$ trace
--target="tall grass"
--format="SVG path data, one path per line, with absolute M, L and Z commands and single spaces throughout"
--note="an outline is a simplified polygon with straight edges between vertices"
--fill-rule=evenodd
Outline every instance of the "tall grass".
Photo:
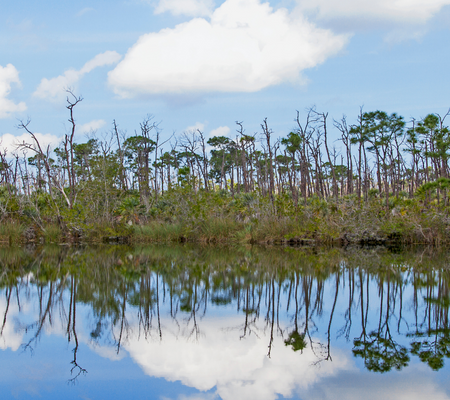
M 155 221 L 153 221 L 148 224 L 144 225 L 138 225 L 133 227 L 132 240 L 137 243 L 154 242 L 167 242 L 182 241 L 186 239 L 185 233 L 186 233 L 181 223 L 162 223 Z
M 239 222 L 232 218 L 228 217 L 219 217 L 215 218 L 211 217 L 206 220 L 201 222 L 198 227 L 198 240 L 210 243 L 221 243 L 229 241 L 235 241 L 238 237 L 239 233 L 245 228 L 245 224 Z
M 0 242 L 3 242 L 11 244 L 17 244 L 23 241 L 23 234 L 25 230 L 25 226 L 21 223 L 17 221 L 5 221 L 0 223 Z
M 63 237 L 63 233 L 58 225 L 54 224 L 48 224 L 45 228 L 45 229 L 42 233 L 43 238 L 45 243 L 59 243 L 62 241 Z
M 450 207 L 425 206 L 419 201 L 409 199 L 405 200 L 393 198 L 389 209 L 378 197 L 361 204 L 356 198 L 349 196 L 338 201 L 312 198 L 296 206 L 288 199 L 280 197 L 273 203 L 250 196 L 238 195 L 234 198 L 203 198 L 207 195 L 203 193 L 189 203 L 184 204 L 183 209 L 172 208 L 168 211 L 143 214 L 136 220 L 137 224 L 131 226 L 123 219 L 101 217 L 89 223 L 68 225 L 64 231 L 54 222 L 47 221 L 39 231 L 17 220 L 7 220 L 0 224 L 0 242 L 14 244 L 43 238 L 45 243 L 74 242 L 97 242 L 110 241 L 138 243 L 167 242 L 239 243 L 243 244 L 296 242 L 333 243 L 337 242 L 369 244 L 374 243 L 396 242 L 404 244 L 421 244 L 446 245 L 450 244 Z

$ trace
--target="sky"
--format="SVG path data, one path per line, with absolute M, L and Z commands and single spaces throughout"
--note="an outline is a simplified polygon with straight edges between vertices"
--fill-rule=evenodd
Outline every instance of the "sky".
M 56 146 L 69 129 L 67 103 L 67 88 L 84 100 L 76 106 L 77 142 L 86 141 L 94 133 L 101 138 L 109 133 L 114 119 L 125 135 L 132 136 L 146 116 L 151 116 L 157 124 L 164 140 L 198 128 L 208 137 L 216 135 L 236 137 L 236 121 L 242 121 L 246 134 L 261 134 L 261 122 L 266 118 L 275 138 L 286 136 L 295 126 L 296 111 L 303 120 L 308 108 L 315 106 L 319 112 L 329 112 L 329 122 L 346 114 L 349 124 L 354 123 L 361 107 L 367 111 L 380 110 L 399 113 L 408 121 L 421 118 L 430 113 L 445 114 L 450 106 L 448 68 L 450 57 L 450 0 L 283 0 L 266 2 L 258 0 L 94 0 L 33 2 L 19 0 L 0 4 L 0 151 L 13 152 L 16 144 L 29 137 L 16 127 L 22 121 L 30 121 L 29 127 L 45 145 Z M 336 140 L 339 134 L 330 128 L 332 140 Z

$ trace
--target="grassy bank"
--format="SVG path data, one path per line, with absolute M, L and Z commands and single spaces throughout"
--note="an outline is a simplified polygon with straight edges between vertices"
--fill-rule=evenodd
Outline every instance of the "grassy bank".
M 337 201 L 317 198 L 301 199 L 296 206 L 289 196 L 279 195 L 272 200 L 255 194 L 244 193 L 233 196 L 227 193 L 183 190 L 173 190 L 147 206 L 141 203 L 137 197 L 128 197 L 122 200 L 116 211 L 106 216 L 82 212 L 67 214 L 63 223 L 47 216 L 39 218 L 22 215 L 5 218 L 0 225 L 0 241 L 12 244 L 31 242 L 45 243 L 76 242 L 117 242 L 140 243 L 167 242 L 244 243 L 304 244 L 310 243 L 337 244 L 357 243 L 362 244 L 423 244 L 441 246 L 450 245 L 450 228 L 449 207 L 444 207 L 435 202 L 424 203 L 414 198 L 392 197 L 387 208 L 385 201 L 375 196 L 367 202 L 361 202 L 354 196 L 343 197 Z M 123 204 L 133 205 L 124 209 Z
M 323 203 L 302 207 L 295 213 L 288 215 L 265 215 L 243 218 L 238 215 L 233 215 L 185 221 L 153 221 L 147 224 L 133 226 L 130 235 L 130 241 L 138 243 L 172 241 L 185 241 L 215 243 L 224 243 L 235 242 L 240 243 L 295 244 L 299 245 L 310 244 L 387 244 L 391 243 L 406 244 L 450 245 L 450 220 L 446 213 L 436 211 L 402 207 L 387 210 L 375 202 L 368 206 L 358 207 L 349 203 L 339 205 Z

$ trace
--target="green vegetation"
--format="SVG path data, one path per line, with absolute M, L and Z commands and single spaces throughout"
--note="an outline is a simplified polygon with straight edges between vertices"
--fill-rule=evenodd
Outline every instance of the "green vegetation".
M 145 118 L 133 136 L 127 136 L 114 121 L 109 135 L 78 144 L 74 142 L 76 127 L 74 111 L 81 99 L 69 93 L 67 104 L 71 129 L 53 155 L 40 144 L 29 122 L 22 122 L 19 127 L 29 133 L 30 141 L 19 146 L 35 154 L 26 159 L 14 154 L 0 153 L 0 240 L 11 243 L 25 241 L 74 242 L 125 241 L 131 242 L 184 241 L 259 243 L 389 243 L 423 243 L 446 246 L 450 241 L 449 195 L 450 181 L 450 130 L 445 124 L 446 117 L 433 114 L 407 125 L 401 116 L 380 111 L 361 112 L 352 125 L 344 118 L 331 124 L 340 134 L 340 154 L 330 143 L 328 114 L 309 109 L 304 121 L 297 112 L 295 129 L 282 138 L 276 139 L 266 120 L 262 121 L 260 134 L 246 135 L 242 122 L 237 122 L 237 140 L 224 137 L 213 137 L 207 140 L 201 131 L 184 132 L 166 152 L 169 143 L 161 142 L 159 126 L 149 117 Z

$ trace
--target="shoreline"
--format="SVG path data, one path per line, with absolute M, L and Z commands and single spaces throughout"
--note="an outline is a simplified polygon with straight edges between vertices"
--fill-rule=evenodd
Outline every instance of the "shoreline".
M 344 247 L 349 245 L 393 247 L 415 245 L 442 247 L 450 246 L 450 223 L 436 215 L 428 220 L 429 224 L 420 224 L 411 216 L 400 221 L 392 220 L 381 220 L 375 226 L 369 221 L 356 227 L 340 226 L 327 219 L 317 219 L 314 224 L 308 221 L 293 217 L 269 217 L 262 221 L 255 221 L 248 223 L 237 221 L 231 218 L 215 218 L 198 221 L 189 221 L 184 223 L 153 220 L 146 223 L 132 224 L 125 222 L 109 224 L 99 224 L 82 229 L 62 229 L 53 223 L 40 227 L 35 224 L 27 225 L 19 221 L 10 220 L 3 227 L 0 237 L 0 245 L 39 244 L 87 244 L 108 243 L 137 245 L 141 244 L 164 243 L 240 244 L 286 246 L 335 246 Z M 423 219 L 422 214 L 414 216 Z M 390 229 L 386 229 L 386 225 L 390 225 Z

